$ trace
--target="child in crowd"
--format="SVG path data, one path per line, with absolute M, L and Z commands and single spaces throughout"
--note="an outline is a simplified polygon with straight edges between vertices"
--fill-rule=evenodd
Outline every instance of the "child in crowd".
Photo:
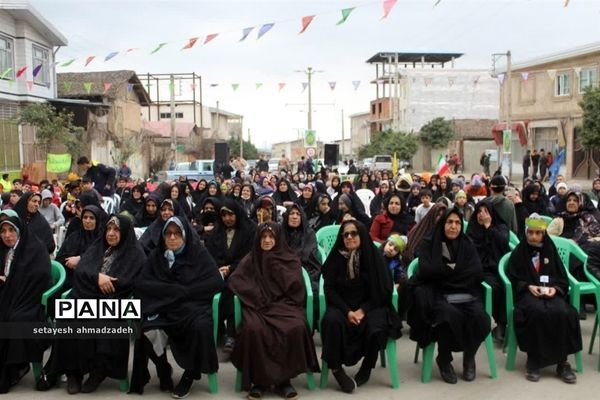
M 398 308 L 399 315 L 404 318 L 406 298 L 404 287 L 407 281 L 407 271 L 402 262 L 402 254 L 406 246 L 407 240 L 406 236 L 402 236 L 397 234 L 393 234 L 381 245 L 381 250 L 384 261 L 387 266 L 399 295 Z
M 410 193 L 407 199 L 407 209 L 411 215 L 415 215 L 417 207 L 421 204 L 420 195 L 421 185 L 418 183 L 413 183 L 410 187 Z
M 455 205 L 461 213 L 465 221 L 469 221 L 474 211 L 473 205 L 467 201 L 467 195 L 463 190 L 459 190 L 455 196 Z
M 431 202 L 432 198 L 432 194 L 431 190 L 427 189 L 422 189 L 420 192 L 420 196 L 421 204 L 417 208 L 415 212 L 415 222 L 418 224 L 426 215 L 432 207 L 432 203 Z

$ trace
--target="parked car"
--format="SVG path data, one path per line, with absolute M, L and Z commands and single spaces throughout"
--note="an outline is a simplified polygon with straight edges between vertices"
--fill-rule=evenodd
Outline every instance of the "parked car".
M 269 172 L 278 172 L 279 164 L 279 160 L 280 162 L 281 158 L 272 158 L 268 160 Z
M 198 181 L 202 179 L 210 180 L 214 179 L 214 160 L 193 160 L 195 161 L 178 163 L 177 164 L 174 170 L 160 171 L 158 174 L 159 181 L 178 180 L 180 176 L 184 176 L 191 181 Z
M 392 170 L 392 157 L 389 155 L 375 155 L 373 158 L 373 164 L 371 169 L 376 170 L 388 170 L 388 171 Z

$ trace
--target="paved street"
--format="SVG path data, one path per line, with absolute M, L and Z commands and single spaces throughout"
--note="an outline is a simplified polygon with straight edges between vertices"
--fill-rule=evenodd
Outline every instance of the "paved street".
M 420 382 L 420 362 L 417 366 L 412 362 L 415 346 L 408 338 L 407 330 L 398 343 L 397 357 L 401 383 L 400 389 L 392 391 L 387 370 L 380 367 L 375 369 L 370 382 L 359 389 L 349 397 L 338 390 L 334 380 L 331 375 L 329 389 L 310 391 L 306 388 L 306 379 L 302 376 L 293 381 L 302 399 L 345 399 L 350 398 L 373 399 L 434 399 L 472 399 L 501 400 L 531 399 L 537 396 L 545 400 L 560 399 L 590 398 L 600 391 L 600 373 L 596 369 L 598 358 L 598 341 L 593 355 L 586 354 L 593 325 L 593 315 L 588 313 L 588 319 L 582 322 L 582 327 L 585 352 L 583 357 L 585 370 L 583 374 L 578 374 L 578 382 L 574 385 L 565 384 L 554 376 L 554 368 L 546 368 L 543 372 L 542 379 L 537 383 L 528 382 L 524 377 L 525 354 L 518 351 L 515 371 L 509 372 L 504 369 L 505 358 L 500 349 L 496 347 L 498 378 L 494 380 L 490 379 L 485 349 L 480 349 L 477 356 L 477 379 L 473 382 L 461 381 L 462 365 L 461 357 L 458 353 L 453 364 L 460 379 L 457 385 L 443 383 L 435 366 L 431 381 L 428 385 Z M 230 363 L 223 361 L 220 365 L 219 378 L 219 394 L 213 395 L 209 394 L 207 380 L 204 378 L 193 386 L 191 398 L 245 399 L 245 393 L 234 393 L 235 370 Z M 10 392 L 7 398 L 14 399 L 42 399 L 46 400 L 63 399 L 67 396 L 64 384 L 59 388 L 46 392 L 37 392 L 33 390 L 33 379 L 30 373 L 15 390 Z M 89 395 L 79 394 L 81 398 L 137 398 L 137 395 L 126 395 L 119 392 L 117 381 L 107 380 L 101 386 L 97 392 Z M 146 387 L 144 398 L 153 399 L 162 399 L 171 398 L 168 394 L 158 391 L 158 379 L 154 378 Z M 176 384 L 182 372 L 179 368 L 175 367 L 174 379 Z M 277 399 L 276 395 L 268 393 L 265 399 Z M 349 368 L 349 372 L 355 372 L 356 368 Z M 316 343 L 320 344 L 318 336 L 315 336 Z M 572 356 L 570 362 L 574 366 L 574 360 Z

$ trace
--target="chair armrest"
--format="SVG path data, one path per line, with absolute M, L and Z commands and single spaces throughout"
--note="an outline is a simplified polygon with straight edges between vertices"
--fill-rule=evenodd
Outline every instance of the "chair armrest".
M 309 275 L 305 268 L 301 267 L 302 271 L 303 278 L 306 291 L 306 302 L 305 306 L 306 310 L 306 315 L 309 328 L 312 332 L 313 326 L 314 302 L 312 286 Z
M 242 318 L 241 311 L 241 303 L 238 296 L 234 294 L 234 313 L 235 327 L 238 328 L 241 323 L 241 316 Z
M 59 278 L 58 281 L 42 294 L 41 302 L 45 309 L 47 314 L 48 308 L 48 301 L 50 297 L 57 293 L 64 283 L 66 277 L 66 273 L 62 265 L 56 261 L 52 261 L 51 268 L 60 268 Z
M 415 270 L 418 266 L 418 258 L 416 258 L 409 264 L 407 272 L 407 277 L 410 278 L 414 275 L 415 271 Z
M 212 303 L 212 308 L 213 330 L 213 334 L 215 343 L 215 347 L 217 345 L 218 337 L 219 315 L 219 304 L 221 296 L 221 293 L 217 293 L 213 296 Z
M 73 289 L 70 289 L 66 291 L 61 295 L 61 299 L 68 299 L 70 297 L 72 290 Z
M 481 283 L 484 289 L 484 291 L 485 303 L 484 301 L 485 309 L 486 313 L 491 316 L 492 312 L 492 291 L 491 287 L 487 282 L 483 281 Z
M 325 313 L 326 305 L 324 290 L 324 281 L 323 276 L 321 276 L 319 282 L 319 331 L 321 328 L 321 322 Z
M 507 321 L 510 321 L 512 326 L 513 310 L 514 306 L 513 301 L 513 295 L 512 282 L 508 278 L 505 271 L 505 267 L 510 257 L 511 253 L 509 252 L 502 257 L 499 263 L 499 274 L 504 284 L 505 288 L 505 299 L 506 305 Z
M 398 292 L 396 287 L 394 284 L 393 288 L 391 301 L 395 311 L 398 311 Z

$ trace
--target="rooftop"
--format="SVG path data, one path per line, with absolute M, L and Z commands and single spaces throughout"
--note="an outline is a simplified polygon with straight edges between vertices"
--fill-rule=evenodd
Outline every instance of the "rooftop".
M 142 130 L 155 135 L 165 138 L 171 138 L 171 129 L 170 120 L 166 120 L 156 121 L 150 121 L 142 120 Z M 188 138 L 193 133 L 197 126 L 193 123 L 185 122 L 176 122 L 175 126 L 176 136 L 180 138 Z
M 24 21 L 37 31 L 41 35 L 47 39 L 49 43 L 55 46 L 68 46 L 68 40 L 27 1 L 17 0 L 2 0 L 0 3 L 0 10 L 7 12 L 14 20 Z
M 571 48 L 571 49 L 539 56 L 522 62 L 514 63 L 512 66 L 512 71 L 521 70 L 554 62 L 587 55 L 595 53 L 600 53 L 600 42 L 596 42 L 584 45 Z M 498 69 L 497 72 L 501 73 L 506 71 L 506 66 Z
M 397 57 L 399 63 L 419 63 L 423 62 L 428 64 L 435 63 L 443 64 L 449 62 L 462 56 L 464 53 L 436 53 L 414 52 L 416 53 L 408 52 L 379 52 L 366 61 L 368 63 L 380 63 L 393 61 L 394 63 Z

